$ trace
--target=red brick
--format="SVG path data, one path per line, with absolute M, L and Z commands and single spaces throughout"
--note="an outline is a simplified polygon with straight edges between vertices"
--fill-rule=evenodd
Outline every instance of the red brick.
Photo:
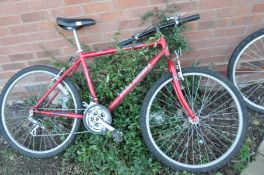
M 8 63 L 10 64 L 5 64 L 1 65 L 4 71 L 16 70 L 21 69 L 27 66 L 23 63 Z
M 9 55 L 9 59 L 12 61 L 23 61 L 30 60 L 34 59 L 34 57 L 33 53 L 21 53 L 23 54 L 19 54 Z
M 12 8 L 14 9 L 14 13 L 20 13 L 18 14 L 28 12 L 30 11 L 30 3 L 32 3 L 32 0 L 31 2 L 27 2 L 23 1 L 21 2 L 17 2 L 12 4 Z
M 138 19 L 131 19 L 129 20 L 124 20 L 119 23 L 119 29 L 122 30 L 128 30 L 129 29 L 138 27 L 140 23 L 140 20 Z
M 113 47 L 114 42 L 103 42 L 105 43 L 101 43 L 93 44 L 92 47 L 96 50 L 106 49 L 112 47 Z
M 247 26 L 247 28 L 245 36 L 247 36 L 252 33 L 256 31 L 261 29 L 262 27 L 263 29 L 263 24 L 257 24 L 253 25 Z
M 251 6 L 247 5 L 243 6 L 242 6 L 227 8 L 220 9 L 217 11 L 218 15 L 217 13 L 218 18 L 232 17 L 239 16 L 244 16 L 250 14 L 251 10 Z
M 79 6 L 67 6 L 69 7 L 65 6 L 67 7 L 59 8 L 51 10 L 52 15 L 55 17 L 73 17 L 80 16 L 81 11 L 81 7 Z
M 115 11 L 111 12 L 107 12 L 100 14 L 100 21 L 105 21 L 107 22 L 116 21 L 129 19 L 130 15 L 127 13 L 126 12 L 126 11 Z
M 263 20 L 263 15 L 259 14 L 256 15 L 246 16 L 245 16 L 233 18 L 232 22 L 232 26 L 248 25 L 256 24 L 261 23 L 259 22 Z
M 33 32 L 31 33 L 38 31 L 38 26 L 36 24 L 32 23 L 33 24 L 25 24 L 14 26 L 9 27 L 10 32 L 12 33 L 10 34 L 20 34 L 25 33 L 29 33 Z
M 10 34 L 9 33 L 9 32 L 7 28 L 0 28 L 0 37 L 4 37 Z
M 49 9 L 61 7 L 64 5 L 62 1 L 60 0 L 36 0 L 34 1 L 30 1 L 30 5 L 32 10 L 35 11 L 46 9 Z
M 19 24 L 21 21 L 19 17 L 20 16 L 2 16 L 4 17 L 0 17 L 0 26 L 6 26 L 14 24 Z
M 257 4 L 253 6 L 252 13 L 263 13 L 264 9 L 264 3 L 260 3 L 262 4 Z
M 40 58 L 48 58 L 49 57 L 50 58 L 56 56 L 60 56 L 61 55 L 61 51 L 58 49 L 54 49 L 52 50 L 44 50 L 36 53 L 37 55 L 35 56 L 39 59 Z
M 192 41 L 206 39 L 213 38 L 214 36 L 214 32 L 211 30 L 207 30 L 205 31 L 197 31 L 189 32 L 185 32 L 184 35 L 187 39 L 187 40 Z
M 80 36 L 80 39 L 81 43 L 88 44 L 96 42 L 102 42 L 106 41 L 105 36 L 104 38 L 104 34 L 98 33 L 100 34 L 92 34 L 91 32 L 90 36 L 88 33 L 88 35 Z
M 13 36 L 7 37 L 0 39 L 0 43 L 4 46 L 11 45 L 15 45 L 27 42 L 26 37 L 23 35 L 19 35 L 17 36 Z
M 7 55 L 11 53 L 15 52 L 15 51 L 13 46 L 9 46 L 5 47 L 0 47 L 0 55 Z
M 94 26 L 92 26 L 86 30 L 84 30 L 90 34 L 93 33 L 107 32 L 116 31 L 118 30 L 118 23 L 116 22 L 112 22 L 106 23 L 107 22 L 103 23 L 99 23 Z
M 12 47 L 15 52 L 16 53 L 31 52 L 42 50 L 44 50 L 40 47 L 41 43 L 35 43 L 31 44 L 33 43 L 29 43 L 27 44 L 23 44 L 12 46 Z
M 151 10 L 153 10 L 156 8 L 154 7 L 150 7 L 144 6 L 146 7 L 141 7 L 139 8 L 126 10 L 126 12 L 128 12 L 132 19 L 133 18 L 139 18 L 140 20 L 140 16 L 142 16 L 147 12 Z
M 37 41 L 50 40 L 54 40 L 59 38 L 59 35 L 57 31 L 55 30 L 53 31 L 44 32 L 38 33 L 31 33 L 27 35 L 27 40 L 33 42 Z
M 239 35 L 244 35 L 246 30 L 246 27 L 244 26 L 240 27 L 235 27 L 224 29 L 216 29 L 215 32 L 215 36 L 218 37 L 234 36 Z
M 3 4 L 1 5 L 0 6 L 0 15 L 3 16 L 5 15 L 6 16 L 14 13 L 14 8 L 12 8 L 12 5 L 8 4 Z
M 62 49 L 63 51 L 63 55 L 73 55 L 71 56 L 76 55 L 77 55 L 76 52 L 76 48 L 68 47 L 66 47 Z
M 97 2 L 95 3 L 90 3 L 82 5 L 82 7 L 85 13 L 93 13 L 100 12 L 100 13 L 105 11 L 109 11 L 113 10 L 113 3 L 109 2 Z
M 46 12 L 40 11 L 42 12 L 37 12 L 27 13 L 21 14 L 21 17 L 22 21 L 26 23 L 27 22 L 39 21 L 43 20 L 48 19 L 48 14 Z
M 188 14 L 186 15 L 190 15 L 191 12 L 195 11 L 195 12 L 197 11 L 199 6 L 198 2 L 192 1 L 190 2 L 183 2 L 177 3 L 177 2 L 175 3 L 176 5 L 177 10 L 178 8 L 177 13 L 179 13 L 179 11 L 186 13 Z
M 54 22 L 48 21 L 43 21 L 37 24 L 39 28 L 39 30 L 44 31 L 57 30 L 55 28 L 56 24 L 55 20 Z
M 224 28 L 230 26 L 231 21 L 228 17 L 228 19 L 224 19 L 212 20 L 201 21 L 197 24 L 199 25 L 198 28 L 198 29 L 202 30 L 211 29 L 220 28 Z
M 63 47 L 66 47 L 70 45 L 68 41 L 67 41 L 63 38 L 64 39 L 60 39 L 44 42 L 39 45 L 42 47 L 42 50 L 45 49 L 49 50 L 54 49 L 60 48 L 59 49 Z
M 148 1 L 146 0 L 117 0 L 113 3 L 115 4 L 115 8 L 123 9 L 124 8 L 140 7 L 148 5 Z
M 200 0 L 199 3 L 199 8 L 202 10 L 208 9 L 221 8 L 233 6 L 238 4 L 236 3 L 239 3 L 238 0 Z
M 211 48 L 227 46 L 233 46 L 240 42 L 244 35 L 239 35 L 241 36 L 229 37 L 222 38 L 218 38 L 206 39 L 208 40 L 201 39 L 200 41 L 196 41 L 191 43 L 191 47 L 194 49 Z
M 64 0 L 65 4 L 68 4 L 66 5 L 70 4 L 74 4 L 87 3 L 87 0 Z
M 30 66 L 35 65 L 40 65 L 41 64 L 45 65 L 49 64 L 53 61 L 55 60 L 53 60 L 50 58 L 51 59 L 47 59 L 33 60 L 28 62 L 29 67 Z
M 217 11 L 216 10 L 212 10 L 208 9 L 208 11 L 200 11 L 198 12 L 200 15 L 201 20 L 210 20 L 218 18 L 217 17 Z

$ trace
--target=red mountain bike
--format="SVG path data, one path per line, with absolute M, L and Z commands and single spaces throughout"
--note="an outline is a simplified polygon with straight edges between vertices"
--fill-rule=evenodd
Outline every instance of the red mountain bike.
M 125 97 L 147 74 L 161 58 L 167 59 L 168 70 L 152 87 L 148 92 L 145 98 L 141 110 L 140 117 L 141 130 L 144 141 L 152 154 L 164 164 L 176 170 L 185 170 L 195 172 L 211 171 L 222 166 L 230 160 L 238 150 L 245 137 L 248 121 L 240 93 L 222 76 L 209 70 L 194 68 L 181 69 L 178 52 L 176 52 L 177 65 L 172 61 L 173 57 L 170 53 L 165 38 L 161 35 L 159 41 L 150 43 L 138 43 L 139 39 L 164 29 L 178 26 L 191 21 L 199 19 L 199 15 L 194 15 L 186 18 L 179 16 L 168 18 L 168 24 L 155 26 L 120 43 L 122 50 L 131 50 L 157 46 L 161 48 L 159 53 L 149 61 L 147 65 L 123 91 L 113 101 L 108 107 L 100 105 L 96 97 L 96 93 L 87 66 L 86 60 L 109 54 L 114 54 L 118 51 L 114 48 L 98 51 L 83 53 L 76 30 L 84 26 L 94 25 L 95 21 L 88 19 L 70 19 L 58 18 L 56 23 L 64 29 L 72 31 L 77 45 L 79 56 L 67 70 L 63 69 L 59 71 L 55 68 L 46 66 L 34 66 L 23 69 L 14 75 L 7 83 L 3 89 L 0 97 L 1 113 L 0 128 L 2 134 L 9 144 L 20 153 L 28 156 L 40 158 L 51 157 L 60 153 L 69 146 L 78 132 L 82 120 L 84 125 L 89 132 L 96 134 L 104 134 L 108 131 L 112 131 L 114 140 L 118 142 L 122 140 L 122 132 L 112 126 L 112 118 L 111 113 Z M 71 73 L 75 71 L 81 64 L 90 92 L 90 99 L 87 103 L 82 101 L 78 90 L 70 78 Z

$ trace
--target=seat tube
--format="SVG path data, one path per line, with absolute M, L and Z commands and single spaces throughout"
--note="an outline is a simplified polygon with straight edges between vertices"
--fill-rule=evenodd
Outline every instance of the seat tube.
M 98 103 L 98 102 L 94 88 L 90 75 L 88 67 L 84 57 L 81 51 L 80 56 L 81 62 L 85 76 L 88 86 L 90 93 L 91 96 L 93 100 L 97 103 Z
M 81 46 L 78 36 L 76 29 L 72 29 L 74 36 L 77 47 L 78 51 L 76 52 L 81 53 L 83 51 L 81 47 Z

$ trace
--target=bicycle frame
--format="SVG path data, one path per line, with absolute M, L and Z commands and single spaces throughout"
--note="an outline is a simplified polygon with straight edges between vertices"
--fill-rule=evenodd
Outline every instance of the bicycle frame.
M 161 36 L 159 42 L 152 42 L 148 44 L 145 43 L 137 45 L 133 47 L 125 47 L 121 49 L 128 50 L 141 49 L 145 47 L 152 47 L 157 46 L 161 47 L 161 51 L 149 61 L 147 65 L 129 84 L 110 104 L 108 108 L 111 113 L 122 101 L 131 90 L 151 71 L 154 66 L 164 55 L 167 59 L 168 64 L 168 68 L 172 75 L 173 79 L 172 81 L 174 90 L 183 108 L 191 119 L 195 122 L 197 118 L 187 103 L 181 90 L 178 73 L 174 63 L 173 62 L 170 55 L 165 38 Z M 76 70 L 81 63 L 84 73 L 92 99 L 96 104 L 98 101 L 90 75 L 89 70 L 87 66 L 86 59 L 91 59 L 105 55 L 117 53 L 117 49 L 112 48 L 100 51 L 86 52 L 80 52 L 79 55 L 80 57 L 64 72 L 63 72 L 61 76 L 59 74 L 54 84 L 50 88 L 38 102 L 31 110 L 35 113 L 56 117 L 60 116 L 64 117 L 73 118 L 77 118 L 81 119 L 84 117 L 83 114 L 79 114 L 61 111 L 59 110 L 39 110 L 37 109 L 41 104 L 55 88 L 65 77 Z

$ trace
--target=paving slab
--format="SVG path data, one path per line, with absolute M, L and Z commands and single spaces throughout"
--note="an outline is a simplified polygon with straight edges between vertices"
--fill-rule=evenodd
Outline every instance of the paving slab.
M 263 175 L 264 173 L 264 140 L 259 147 L 258 152 L 259 152 L 256 157 L 256 158 L 257 159 L 247 165 L 249 166 L 239 175 Z

